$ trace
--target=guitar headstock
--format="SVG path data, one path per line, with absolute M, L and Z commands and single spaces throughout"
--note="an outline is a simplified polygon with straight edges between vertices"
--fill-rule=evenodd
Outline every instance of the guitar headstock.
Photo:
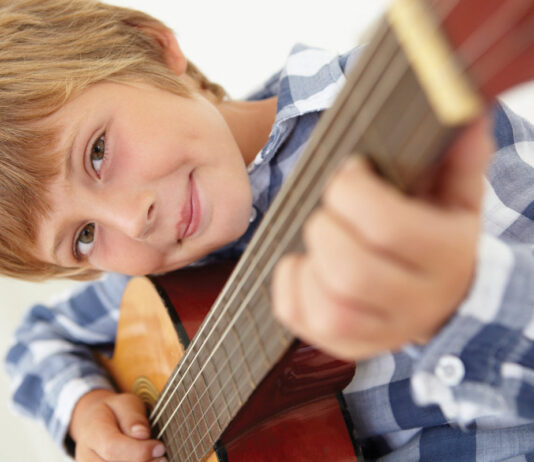
M 519 84 L 534 78 L 534 0 L 426 0 L 461 64 L 470 76 L 471 80 L 486 100 L 490 101 L 502 92 Z

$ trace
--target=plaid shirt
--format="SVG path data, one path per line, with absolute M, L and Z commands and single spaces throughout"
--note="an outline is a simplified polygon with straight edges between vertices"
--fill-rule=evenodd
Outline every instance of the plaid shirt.
M 534 240 L 534 211 L 530 199 L 534 195 L 534 128 L 503 106 L 495 107 L 495 135 L 498 151 L 488 174 L 484 229 L 480 241 L 477 273 L 470 292 L 456 314 L 429 344 L 423 347 L 411 345 L 394 354 L 387 354 L 359 364 L 353 381 L 343 392 L 367 460 L 485 461 L 496 460 L 534 461 L 534 287 L 526 281 L 534 275 L 534 258 L 531 244 Z M 64 444 L 73 407 L 81 396 L 94 388 L 111 387 L 106 375 L 92 360 L 91 347 L 110 351 L 115 338 L 121 295 L 129 277 L 109 273 L 101 280 L 84 285 L 66 298 L 50 304 L 33 306 L 22 322 L 5 362 L 14 384 L 13 404 L 22 413 L 43 421 L 56 443 Z M 269 140 L 248 169 L 253 192 L 253 209 L 249 228 L 243 237 L 205 258 L 199 263 L 240 255 L 282 183 L 293 167 L 322 111 L 330 106 L 344 82 L 344 72 L 358 56 L 360 48 L 340 58 L 325 51 L 298 46 L 293 49 L 285 67 L 250 97 L 255 100 L 278 94 L 278 111 Z

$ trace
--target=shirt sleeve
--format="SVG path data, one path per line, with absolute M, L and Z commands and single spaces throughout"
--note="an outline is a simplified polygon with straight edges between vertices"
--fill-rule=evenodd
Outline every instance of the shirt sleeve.
M 503 416 L 508 415 L 528 419 L 534 418 L 534 217 L 532 205 L 534 201 L 534 127 L 500 104 L 495 111 L 495 131 L 498 149 L 489 171 L 486 198 L 484 206 L 484 229 L 479 242 L 477 268 L 470 291 L 455 315 L 428 344 L 420 348 L 408 348 L 417 361 L 411 383 L 414 399 L 419 405 L 438 404 L 446 418 L 465 425 L 480 417 L 496 415 Z
M 421 405 L 438 404 L 446 418 L 466 424 L 482 416 L 508 414 L 528 418 L 534 418 L 534 283 L 534 258 L 530 244 L 508 244 L 488 234 L 481 237 L 477 275 L 469 295 L 460 307 L 456 315 L 428 345 L 421 350 L 417 370 L 412 379 L 412 388 L 415 400 Z
M 38 304 L 30 308 L 15 334 L 15 339 L 6 356 L 6 369 L 12 380 L 13 386 L 12 402 L 15 412 L 42 421 L 55 442 L 66 451 L 72 453 L 73 445 L 67 434 L 72 412 L 78 400 L 89 391 L 98 388 L 114 389 L 104 372 L 94 360 L 93 350 L 97 349 L 105 353 L 111 351 L 115 338 L 121 297 L 129 277 L 116 274 L 110 274 L 97 281 L 85 284 L 67 297 L 49 305 Z

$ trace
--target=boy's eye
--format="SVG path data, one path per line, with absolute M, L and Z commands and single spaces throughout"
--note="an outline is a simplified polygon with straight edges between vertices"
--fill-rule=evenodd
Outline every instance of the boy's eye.
M 89 255 L 91 251 L 94 244 L 95 228 L 94 223 L 89 223 L 83 227 L 81 231 L 76 235 L 74 246 L 74 253 L 78 258 Z
M 96 141 L 92 146 L 90 154 L 90 158 L 91 166 L 98 175 L 105 157 L 106 151 L 105 135 L 103 133 Z

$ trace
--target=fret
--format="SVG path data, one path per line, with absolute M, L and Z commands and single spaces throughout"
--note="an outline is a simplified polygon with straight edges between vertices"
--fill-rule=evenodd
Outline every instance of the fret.
M 194 442 L 193 447 L 193 451 L 198 451 L 200 447 L 207 449 L 211 448 L 211 443 L 207 442 L 208 437 L 211 441 L 212 435 L 212 431 L 209 427 L 206 432 L 200 433 L 198 430 L 198 424 L 194 429 L 197 434 L 200 434 L 199 438 Z M 236 398 L 236 394 L 231 392 L 229 393 L 224 391 L 225 385 L 223 384 L 219 389 L 215 398 L 216 400 L 222 397 L 222 401 L 227 409 L 235 408 L 237 403 L 235 402 Z M 230 421 L 232 417 L 229 412 L 226 417 L 222 419 L 222 426 L 225 427 Z M 215 426 L 215 422 L 210 425 L 210 427 Z
M 211 449 L 211 444 L 206 441 L 206 436 L 213 438 L 211 433 L 209 433 L 211 428 L 219 429 L 223 428 L 227 423 L 227 419 L 221 418 L 222 412 L 225 407 L 224 401 L 218 401 L 224 405 L 219 407 L 219 411 L 215 415 L 216 418 L 209 424 L 202 418 L 194 421 L 188 434 L 183 438 L 179 444 L 180 450 L 181 453 L 194 454 L 197 460 L 199 460 L 206 450 Z M 176 439 L 177 430 L 173 430 L 171 434 Z M 211 400 L 212 406 L 218 400 Z M 203 424 L 205 429 L 206 430 L 201 430 Z M 198 408 L 198 403 L 194 406 Z M 191 415 L 187 417 L 192 417 L 192 413 Z M 200 450 L 201 453 L 197 454 Z
M 203 454 L 207 453 L 211 448 L 206 438 L 208 435 L 207 431 L 201 432 L 199 423 L 198 421 L 195 428 L 195 432 L 198 437 L 194 446 L 194 453 L 197 454 L 196 460 L 201 460 Z
M 213 406 L 213 398 L 210 392 L 209 386 L 205 376 L 207 371 L 201 370 L 198 376 L 198 379 L 204 391 L 200 397 L 199 403 L 199 407 L 203 410 L 202 415 L 202 420 L 205 427 L 204 433 L 207 433 L 210 428 L 217 432 L 221 432 L 222 428 L 219 424 L 217 415 L 214 411 Z M 210 432 L 211 437 L 216 435 Z
M 222 385 L 221 378 L 213 362 L 209 360 L 205 365 L 204 369 L 207 376 L 211 378 L 207 388 L 212 398 L 212 404 L 220 427 L 224 429 L 224 423 L 228 410 L 227 404 L 220 392 Z
M 194 426 L 194 422 L 191 421 L 191 409 L 187 397 L 183 397 L 185 398 L 182 402 L 180 407 L 183 411 L 184 416 L 182 421 L 176 426 L 176 430 L 173 431 L 171 426 L 170 429 L 171 433 L 183 433 L 179 430 L 184 429 L 183 436 L 182 445 L 188 453 L 193 453 L 194 447 L 194 442 L 197 435 L 193 430 Z
M 242 304 L 244 303 L 246 295 L 249 291 L 245 284 L 245 278 L 237 278 L 238 283 L 233 287 L 232 286 L 233 291 L 232 304 L 228 307 L 228 311 L 233 315 Z
M 411 102 L 405 106 L 403 113 L 403 117 L 395 123 L 392 122 L 389 126 L 389 130 L 390 136 L 386 137 L 387 148 L 389 153 L 394 153 L 397 149 L 401 151 L 409 141 L 413 127 L 419 125 L 428 113 L 429 106 L 425 96 L 422 92 L 414 91 L 410 93 L 413 95 Z M 386 126 L 380 131 L 383 133 L 387 132 Z M 417 81 L 411 80 L 413 84 L 417 85 Z M 404 157 L 399 151 L 399 157 Z M 395 161 L 395 166 L 399 163 Z
M 235 296 L 234 292 L 233 292 L 229 290 L 226 290 L 222 292 L 217 301 L 217 305 L 221 307 L 225 307 L 229 306 L 230 299 Z
M 268 356 L 272 365 L 277 362 L 281 355 L 285 350 L 282 346 L 277 335 L 277 324 L 272 317 L 268 317 L 268 321 L 265 325 L 265 349 Z
M 185 455 L 186 453 L 180 448 L 178 444 L 178 440 L 169 437 L 165 437 L 161 439 L 165 445 L 168 454 L 172 455 L 172 457 L 167 459 L 171 462 L 175 460 L 184 460 Z
M 418 170 L 420 163 L 420 158 L 436 147 L 443 144 L 443 138 L 450 130 L 440 125 L 430 112 L 420 124 L 415 129 L 408 143 L 401 152 L 405 162 L 398 168 L 403 172 L 403 176 L 410 178 L 416 178 L 418 174 Z
M 250 347 L 254 344 L 257 344 L 256 352 L 257 354 L 256 361 L 261 359 L 265 366 L 268 367 L 269 365 L 268 361 L 267 356 L 263 350 L 261 343 L 259 341 L 260 337 L 259 328 L 256 324 L 256 320 L 251 314 L 250 310 L 245 310 L 244 313 L 248 321 L 251 328 L 250 335 L 246 335 L 248 341 L 254 343 L 248 343 Z
M 184 410 L 176 404 L 176 399 L 178 395 L 173 395 L 169 404 L 162 415 L 162 421 L 166 425 L 156 427 L 158 431 L 156 434 L 156 438 L 163 438 L 165 441 L 169 439 L 174 442 L 176 440 L 175 435 L 179 433 L 178 437 L 182 440 L 184 440 L 186 436 L 185 428 L 181 424 L 185 417 Z
M 181 421 L 179 427 L 180 429 L 184 429 L 186 443 L 188 444 L 187 449 L 191 450 L 196 437 L 197 436 L 193 430 L 195 425 L 193 418 L 192 403 L 191 404 L 193 389 L 192 369 L 190 369 L 188 373 L 184 375 L 183 380 L 184 388 L 189 391 L 182 397 L 175 397 L 180 400 Z
M 229 374 L 235 387 L 242 404 L 247 399 L 247 395 L 242 393 L 239 384 L 243 378 L 243 372 L 245 360 L 245 356 L 239 345 L 239 342 L 234 341 L 237 337 L 233 326 L 230 330 L 230 336 L 227 337 L 226 348 Z
M 220 388 L 217 390 L 217 394 L 221 397 L 225 407 L 224 422 L 223 426 L 225 427 L 230 422 L 233 417 L 235 408 L 236 407 L 233 401 L 235 394 L 235 389 L 231 381 L 231 375 L 227 373 L 220 376 Z
M 255 390 L 257 383 L 254 379 L 251 372 L 248 360 L 247 359 L 245 350 L 243 340 L 240 335 L 236 332 L 236 328 L 232 326 L 231 333 L 234 341 L 238 348 L 239 354 L 242 359 L 242 365 L 243 365 L 242 369 L 244 369 L 246 373 L 246 380 L 241 380 L 241 382 L 249 385 L 251 390 Z M 240 330 L 243 331 L 243 329 Z
M 191 392 L 192 401 L 193 400 L 191 416 L 194 426 L 192 431 L 194 431 L 198 440 L 202 440 L 207 431 L 207 426 L 205 420 L 205 414 L 204 412 L 205 406 L 210 406 L 210 402 L 207 399 L 207 391 L 200 380 L 200 370 L 195 379 Z M 204 442 L 201 441 L 201 446 L 204 450 Z
M 351 149 L 363 153 L 372 153 L 372 157 L 381 169 L 387 172 L 391 169 L 391 161 L 392 155 L 398 147 L 398 139 L 405 136 L 405 130 L 399 133 L 398 138 L 394 138 L 391 133 L 392 127 L 398 127 L 399 114 L 411 101 L 418 90 L 418 84 L 413 74 L 409 72 L 408 61 L 399 51 L 395 59 L 391 64 L 389 72 L 404 76 L 400 80 L 394 79 L 381 83 L 379 96 L 388 92 L 392 93 L 389 104 L 397 110 L 387 111 L 379 111 L 370 119 L 369 124 L 362 136 L 357 141 L 357 145 Z M 370 100 L 366 103 L 373 107 L 380 105 L 379 101 Z M 403 114 L 402 120 L 412 124 Z M 358 118 L 360 114 L 355 114 L 354 119 Z
M 169 430 L 160 438 L 166 446 L 168 453 L 173 455 L 177 460 L 185 460 L 187 453 L 185 449 L 181 444 L 184 438 L 176 438 Z
M 225 333 L 228 326 L 232 321 L 233 317 L 228 313 L 228 310 L 224 310 L 226 311 L 221 312 L 220 316 L 212 331 L 214 336 L 218 343 L 225 337 Z
M 250 382 L 257 384 L 263 379 L 262 371 L 269 367 L 268 358 L 264 353 L 258 339 L 258 335 L 253 324 L 248 324 L 247 329 L 241 331 L 242 344 L 247 345 L 245 354 L 247 369 L 250 373 Z
M 241 406 L 246 398 L 242 398 L 236 379 L 241 377 L 241 372 L 242 358 L 237 355 L 239 351 L 233 342 L 228 342 L 229 337 L 227 335 L 226 341 L 222 343 L 221 350 L 224 351 L 225 359 L 225 369 L 227 372 L 226 386 L 230 388 L 229 394 L 236 394 L 238 401 L 239 407 Z

